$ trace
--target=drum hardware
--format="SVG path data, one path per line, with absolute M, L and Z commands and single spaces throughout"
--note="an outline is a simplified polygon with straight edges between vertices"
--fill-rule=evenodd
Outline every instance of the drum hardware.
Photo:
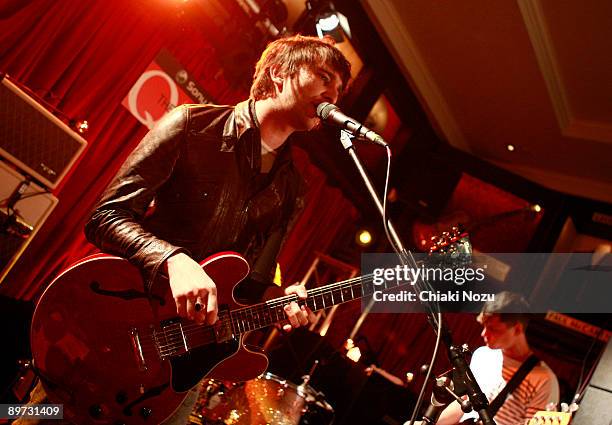
M 191 416 L 191 423 L 201 425 L 205 424 L 260 425 L 268 424 L 283 425 L 326 425 L 332 423 L 334 416 L 334 410 L 326 400 L 324 394 L 312 388 L 309 384 L 310 378 L 318 364 L 317 360 L 307 375 L 303 375 L 302 384 L 296 385 L 271 373 L 266 373 L 253 380 L 241 383 L 230 383 L 211 380 L 203 380 L 200 396 Z

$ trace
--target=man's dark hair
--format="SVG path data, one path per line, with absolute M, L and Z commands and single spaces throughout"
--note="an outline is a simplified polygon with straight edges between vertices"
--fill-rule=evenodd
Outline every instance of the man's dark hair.
M 488 316 L 497 315 L 502 322 L 512 325 L 519 323 L 521 323 L 525 329 L 530 318 L 530 309 L 529 304 L 522 295 L 508 291 L 503 291 L 494 295 L 496 296 L 493 301 L 488 301 L 484 304 L 478 317 L 479 321 Z
M 297 35 L 279 39 L 272 42 L 267 46 L 256 66 L 251 89 L 251 98 L 259 100 L 274 96 L 274 85 L 270 76 L 270 67 L 276 65 L 280 67 L 280 71 L 290 77 L 295 76 L 302 66 L 316 66 L 324 63 L 340 76 L 342 83 L 341 89 L 346 89 L 350 75 L 351 65 L 340 51 L 334 45 L 334 40 L 328 37 L 321 39 L 314 37 Z

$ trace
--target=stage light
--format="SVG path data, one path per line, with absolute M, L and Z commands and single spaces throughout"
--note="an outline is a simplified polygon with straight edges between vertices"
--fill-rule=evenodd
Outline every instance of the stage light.
M 539 204 L 535 204 L 532 206 L 532 210 L 538 213 L 541 212 L 542 209 L 540 205 Z
M 353 340 L 349 338 L 345 341 L 344 347 L 347 351 L 346 356 L 350 359 L 355 362 L 358 362 L 361 356 L 361 353 L 359 347 L 354 345 L 354 344 Z
M 515 151 L 515 146 L 511 144 L 508 144 L 506 147 L 509 152 L 511 152 Z
M 86 120 L 77 120 L 73 119 L 69 121 L 69 126 L 74 130 L 80 134 L 85 134 L 87 133 L 89 128 L 88 121 Z
M 340 27 L 340 22 L 338 16 L 334 13 L 329 13 L 324 15 L 320 15 L 317 20 L 316 27 L 316 31 L 319 38 L 323 38 L 325 36 L 331 36 L 337 43 L 341 43 L 344 39 Z
M 328 32 L 334 31 L 340 24 L 339 17 L 335 14 L 331 14 L 330 16 L 324 17 L 319 18 L 317 25 L 320 30 Z M 319 35 L 320 37 L 323 35 Z
M 352 360 L 352 361 L 357 362 L 360 360 L 361 354 L 359 347 L 356 346 L 356 347 L 351 348 L 347 353 L 347 357 Z
M 326 13 L 318 14 L 316 25 L 315 25 L 317 34 L 321 39 L 325 36 L 330 36 L 338 43 L 342 43 L 344 40 L 344 33 L 350 38 L 351 34 L 347 18 L 341 13 L 332 10 Z
M 369 246 L 372 242 L 373 238 L 371 233 L 366 229 L 362 229 L 358 231 L 356 239 L 357 243 L 361 246 Z
M 88 121 L 86 120 L 82 120 L 84 121 L 77 122 L 77 131 L 82 134 L 85 134 L 88 130 L 89 126 L 88 125 Z

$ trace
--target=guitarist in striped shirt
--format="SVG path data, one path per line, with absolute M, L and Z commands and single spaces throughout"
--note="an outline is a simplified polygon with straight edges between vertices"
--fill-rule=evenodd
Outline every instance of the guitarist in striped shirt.
M 486 345 L 477 349 L 472 357 L 470 366 L 480 387 L 491 403 L 503 389 L 524 362 L 534 355 L 526 339 L 525 331 L 529 318 L 529 307 L 524 298 L 517 294 L 505 291 L 495 295 L 495 300 L 485 303 L 477 319 L 483 328 L 481 335 Z M 495 414 L 494 419 L 498 425 L 522 425 L 538 411 L 545 410 L 547 403 L 559 403 L 559 388 L 557 378 L 551 369 L 539 359 L 514 390 L 509 393 Z M 441 425 L 449 425 L 475 423 L 478 418 L 476 411 L 465 415 L 456 400 L 443 411 L 437 423 Z

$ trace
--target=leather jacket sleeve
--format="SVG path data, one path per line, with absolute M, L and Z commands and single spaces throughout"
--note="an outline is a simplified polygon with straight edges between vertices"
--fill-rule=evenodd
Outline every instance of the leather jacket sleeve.
M 141 270 L 146 288 L 149 292 L 161 265 L 174 253 L 185 250 L 157 237 L 145 229 L 142 224 L 146 213 L 158 189 L 170 176 L 179 155 L 188 117 L 188 109 L 180 106 L 169 113 L 147 134 L 125 162 L 114 179 L 104 192 L 85 227 L 85 233 L 88 240 L 103 251 L 126 258 Z

